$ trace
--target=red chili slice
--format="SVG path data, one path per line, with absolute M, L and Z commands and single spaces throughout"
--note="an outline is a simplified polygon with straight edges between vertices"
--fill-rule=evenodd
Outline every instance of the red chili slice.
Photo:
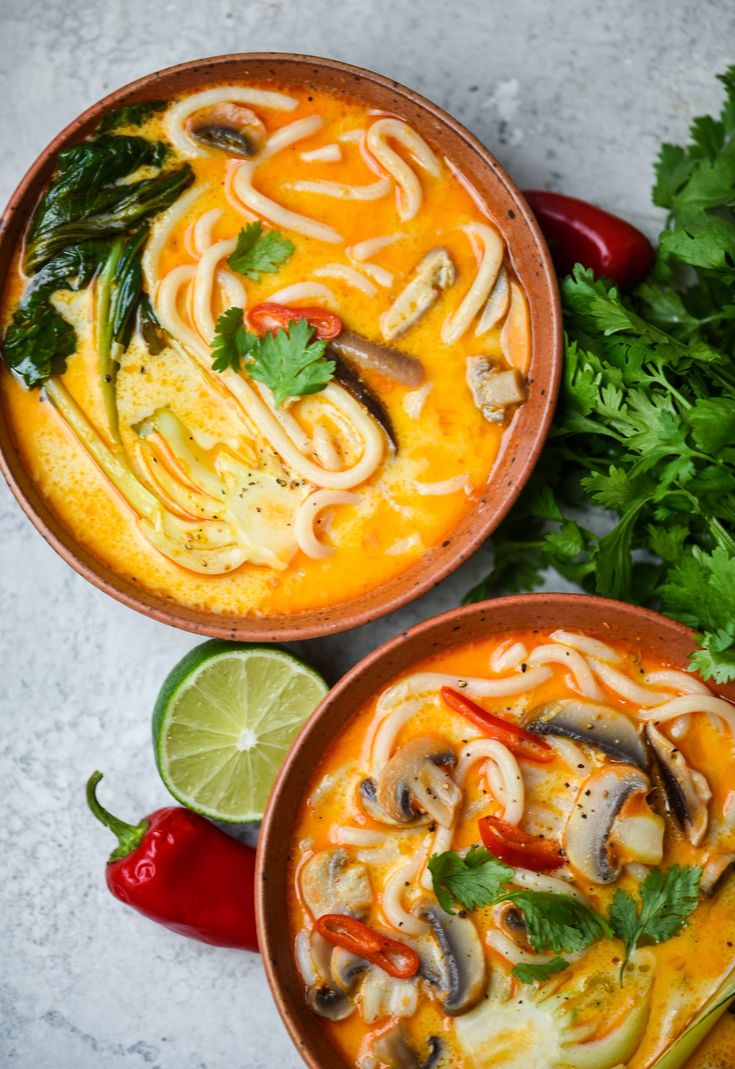
M 485 846 L 495 857 L 513 867 L 527 869 L 538 872 L 558 868 L 565 860 L 560 850 L 556 845 L 526 833 L 511 823 L 492 816 L 485 816 L 478 821 L 480 835 Z
M 325 309 L 318 307 L 295 307 L 272 302 L 265 302 L 255 306 L 247 312 L 248 323 L 252 329 L 260 333 L 273 332 L 279 329 L 286 329 L 291 321 L 305 318 L 315 330 L 317 337 L 324 340 L 331 340 L 341 333 L 343 325 L 339 316 Z
M 502 743 L 516 756 L 537 763 L 548 763 L 554 759 L 555 751 L 549 744 L 522 728 L 493 714 L 452 688 L 443 685 L 440 695 L 449 707 L 460 714 L 480 728 L 487 735 Z
M 413 949 L 402 943 L 383 935 L 367 925 L 349 916 L 338 914 L 326 914 L 316 921 L 316 930 L 330 942 L 359 956 L 378 966 L 394 978 L 405 979 L 412 977 L 417 973 L 420 964 L 419 957 Z

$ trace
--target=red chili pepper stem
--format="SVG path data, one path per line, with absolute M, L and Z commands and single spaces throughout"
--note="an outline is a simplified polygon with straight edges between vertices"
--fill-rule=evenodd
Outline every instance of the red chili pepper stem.
M 131 825 L 117 818 L 101 805 L 96 794 L 97 785 L 103 778 L 103 773 L 95 770 L 90 777 L 86 786 L 86 801 L 93 815 L 118 838 L 118 845 L 109 857 L 108 862 L 113 862 L 129 855 L 139 846 L 149 826 L 148 820 L 142 820 L 138 825 Z

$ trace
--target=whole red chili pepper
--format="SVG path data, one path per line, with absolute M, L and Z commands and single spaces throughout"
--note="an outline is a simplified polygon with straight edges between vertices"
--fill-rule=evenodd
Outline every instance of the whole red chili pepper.
M 511 866 L 539 872 L 557 868 L 564 863 L 564 858 L 558 846 L 539 837 L 527 834 L 513 824 L 493 816 L 486 816 L 477 821 L 483 844 L 495 857 Z
M 264 333 L 268 331 L 274 332 L 278 329 L 286 329 L 291 321 L 305 319 L 314 329 L 317 337 L 324 340 L 331 340 L 338 336 L 343 328 L 342 320 L 334 313 L 319 307 L 303 307 L 283 305 L 275 302 L 263 302 L 248 310 L 247 319 L 249 326 L 254 330 Z
M 561 275 L 569 274 L 577 261 L 592 270 L 596 276 L 605 276 L 622 288 L 626 288 L 646 274 L 652 265 L 654 254 L 652 246 L 644 234 L 626 221 L 582 200 L 554 192 L 542 191 L 525 191 L 524 195 L 536 217 L 547 240 L 557 272 Z
M 106 883 L 113 895 L 149 918 L 181 934 L 213 945 L 257 951 L 254 904 L 255 849 L 234 840 L 204 818 L 182 807 L 159 809 L 136 825 L 127 824 L 110 814 L 96 798 L 96 788 L 103 774 L 95 771 L 86 785 L 87 802 L 93 814 L 118 837 L 119 845 L 110 856 L 106 869 Z

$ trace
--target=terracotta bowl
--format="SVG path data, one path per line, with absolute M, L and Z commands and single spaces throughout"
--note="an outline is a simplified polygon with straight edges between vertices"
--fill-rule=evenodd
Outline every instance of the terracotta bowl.
M 337 1068 L 350 1065 L 338 1057 L 320 1020 L 305 1004 L 303 986 L 294 964 L 288 917 L 289 870 L 294 819 L 315 769 L 332 741 L 369 698 L 419 659 L 508 630 L 559 627 L 583 630 L 604 640 L 635 645 L 678 668 L 686 668 L 688 655 L 696 644 L 694 633 L 688 628 L 654 612 L 612 600 L 581 595 L 544 593 L 501 598 L 460 608 L 421 623 L 378 648 L 343 677 L 314 712 L 295 741 L 272 790 L 259 841 L 256 892 L 259 939 L 265 970 L 279 1011 L 295 1045 L 311 1069 Z M 735 683 L 718 689 L 720 696 L 735 701 Z
M 455 162 L 489 203 L 510 250 L 513 265 L 529 297 L 532 332 L 532 356 L 529 397 L 516 415 L 484 496 L 445 543 L 428 551 L 413 567 L 382 586 L 348 602 L 327 608 L 276 617 L 224 616 L 179 606 L 172 600 L 144 590 L 104 565 L 81 545 L 47 505 L 23 465 L 5 420 L 0 419 L 0 466 L 23 511 L 52 547 L 81 575 L 123 603 L 165 623 L 214 637 L 265 640 L 285 640 L 326 634 L 357 626 L 398 608 L 432 587 L 466 559 L 499 524 L 521 491 L 539 455 L 549 427 L 558 388 L 561 360 L 561 321 L 555 276 L 545 242 L 523 197 L 493 156 L 453 118 L 413 91 L 377 74 L 332 60 L 281 53 L 251 53 L 193 61 L 146 76 L 118 90 L 92 106 L 58 135 L 32 166 L 13 195 L 0 224 L 0 287 L 10 267 L 13 251 L 22 234 L 39 195 L 51 175 L 59 151 L 92 132 L 105 109 L 135 102 L 165 98 L 215 82 L 246 79 L 287 81 L 342 91 L 375 107 L 400 114 L 434 146 Z

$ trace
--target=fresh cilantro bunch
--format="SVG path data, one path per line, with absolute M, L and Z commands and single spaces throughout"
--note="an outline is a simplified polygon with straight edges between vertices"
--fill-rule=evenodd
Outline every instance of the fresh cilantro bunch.
M 721 683 L 735 679 L 735 218 L 735 69 L 720 76 L 727 96 L 719 119 L 706 116 L 693 120 L 689 146 L 664 145 L 657 161 L 653 201 L 669 212 L 651 275 L 628 297 L 578 265 L 561 285 L 566 334 L 564 376 L 555 423 L 542 459 L 514 510 L 493 538 L 494 570 L 467 597 L 476 601 L 498 590 L 527 590 L 539 586 L 549 568 L 589 592 L 655 607 L 697 629 L 702 647 L 692 655 L 692 668 Z
M 221 372 L 228 369 L 239 370 L 243 362 L 252 378 L 267 385 L 272 391 L 276 407 L 280 407 L 287 398 L 309 395 L 322 390 L 334 376 L 335 362 L 325 358 L 326 341 L 315 337 L 314 329 L 305 318 L 293 320 L 287 330 L 280 329 L 273 333 L 267 332 L 259 337 L 245 330 L 243 308 L 231 307 L 218 318 L 212 348 L 213 370 Z

